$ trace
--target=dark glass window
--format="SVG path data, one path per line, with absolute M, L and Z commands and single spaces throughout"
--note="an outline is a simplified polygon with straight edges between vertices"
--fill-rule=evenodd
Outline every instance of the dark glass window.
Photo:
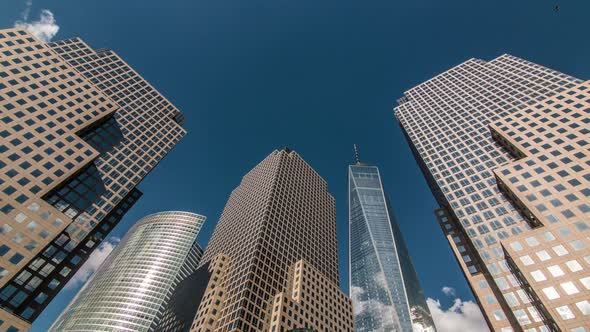
M 100 153 L 102 154 L 110 150 L 124 139 L 123 135 L 115 118 L 115 116 L 109 116 L 105 120 L 93 125 L 79 133 L 79 136 L 83 139 Z
M 50 192 L 43 198 L 49 203 L 72 218 L 74 218 L 92 205 L 100 196 L 106 192 L 106 188 L 102 180 L 99 172 L 94 164 L 90 164 L 76 175 L 70 178 L 66 182 Z

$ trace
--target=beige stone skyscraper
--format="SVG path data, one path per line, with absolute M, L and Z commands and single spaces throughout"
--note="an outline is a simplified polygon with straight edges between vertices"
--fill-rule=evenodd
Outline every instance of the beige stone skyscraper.
M 552 331 L 585 332 L 590 330 L 590 83 L 509 55 L 504 55 L 489 62 L 472 59 L 406 92 L 396 108 L 396 114 L 416 157 L 441 207 L 436 213 L 453 251 L 492 329 L 496 331 Z
M 69 280 L 142 194 L 135 187 L 175 145 L 184 135 L 181 113 L 111 50 L 95 51 L 79 39 L 71 39 L 51 44 L 42 43 L 24 30 L 0 29 L 0 331 L 25 330 Z
M 296 152 L 286 149 L 273 152 L 246 175 L 231 195 L 201 261 L 201 267 L 209 270 L 209 281 L 190 331 L 264 331 L 283 332 L 298 328 L 310 328 L 316 331 L 352 331 L 352 312 L 351 301 L 339 288 L 335 206 L 335 200 L 328 192 L 326 183 Z

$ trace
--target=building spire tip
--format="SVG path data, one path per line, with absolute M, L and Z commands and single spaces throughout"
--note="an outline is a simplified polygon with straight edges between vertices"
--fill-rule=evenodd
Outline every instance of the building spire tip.
M 355 163 L 358 164 L 360 164 L 359 154 L 358 153 L 358 149 L 356 144 L 353 144 L 354 152 Z

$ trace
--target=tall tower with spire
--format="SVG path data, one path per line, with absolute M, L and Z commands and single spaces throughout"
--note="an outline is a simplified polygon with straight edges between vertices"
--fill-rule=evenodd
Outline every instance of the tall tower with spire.
M 349 249 L 350 292 L 355 310 L 354 319 L 355 331 L 360 332 L 380 331 L 425 332 L 435 332 L 435 328 L 421 287 L 407 248 L 392 209 L 385 193 L 378 167 L 360 162 L 357 145 L 354 149 L 355 164 L 349 166 Z
M 358 149 L 356 144 L 353 145 L 354 151 L 355 164 L 360 164 L 359 153 L 358 154 Z

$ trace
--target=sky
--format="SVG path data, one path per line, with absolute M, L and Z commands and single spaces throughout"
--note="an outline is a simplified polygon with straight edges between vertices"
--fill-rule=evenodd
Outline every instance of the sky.
M 590 45 L 587 41 L 590 0 L 505 0 L 485 1 L 463 0 L 156 0 L 1 0 L 0 5 L 0 28 L 25 26 L 47 40 L 79 36 L 92 47 L 113 49 L 185 114 L 188 134 L 138 187 L 145 194 L 113 231 L 108 239 L 33 325 L 32 331 L 45 331 L 69 302 L 86 279 L 138 219 L 150 213 L 165 210 L 185 210 L 205 215 L 208 219 L 198 238 L 200 245 L 206 245 L 231 191 L 239 184 L 242 176 L 275 149 L 288 147 L 298 152 L 327 182 L 331 193 L 336 198 L 341 281 L 342 288 L 348 292 L 347 247 L 347 166 L 353 162 L 352 144 L 358 144 L 361 160 L 378 165 L 440 332 L 486 330 L 471 293 L 433 214 L 437 206 L 393 116 L 393 106 L 406 90 L 470 58 L 492 59 L 506 52 L 584 79 L 590 77 Z

